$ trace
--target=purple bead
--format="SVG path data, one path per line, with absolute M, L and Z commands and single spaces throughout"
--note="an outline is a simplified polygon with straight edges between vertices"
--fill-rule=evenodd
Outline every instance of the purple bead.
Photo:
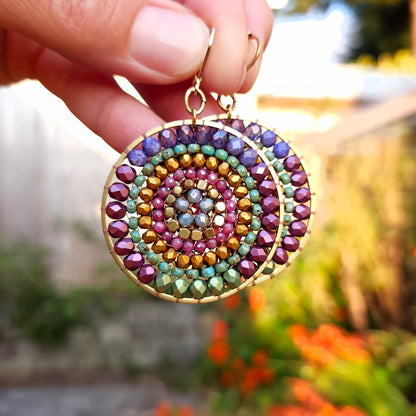
M 164 213 L 163 211 L 158 209 L 153 211 L 152 216 L 155 221 L 163 221 L 164 219 Z
M 209 171 L 205 168 L 200 168 L 197 173 L 197 177 L 202 180 L 206 179 L 209 173 Z
M 278 247 L 275 252 L 273 256 L 273 261 L 280 265 L 285 264 L 288 260 L 288 256 L 287 251 L 280 247 Z
M 142 143 L 142 148 L 145 153 L 149 156 L 153 156 L 160 152 L 161 148 L 160 144 L 158 140 L 151 136 L 145 138 Z
M 239 159 L 240 163 L 246 167 L 252 167 L 257 163 L 258 155 L 257 151 L 253 149 L 250 148 L 246 150 L 239 156 Z
M 179 251 L 182 248 L 183 244 L 183 240 L 181 238 L 177 237 L 176 237 L 172 239 L 171 243 L 172 247 L 175 251 Z
M 119 201 L 124 201 L 128 198 L 129 194 L 129 189 L 125 184 L 121 183 L 114 183 L 109 187 L 108 192 L 109 196 Z
M 221 193 L 227 189 L 227 184 L 225 180 L 219 180 L 216 185 L 217 190 Z
M 259 125 L 255 123 L 250 123 L 252 124 L 249 124 L 245 130 L 245 131 L 244 135 L 254 141 L 258 140 L 260 137 L 262 133 L 262 130 L 260 126 Z
M 153 205 L 155 209 L 159 210 L 159 209 L 163 208 L 164 204 L 164 200 L 163 199 L 159 197 L 155 197 L 152 202 L 152 206 Z
M 290 148 L 289 146 L 286 142 L 282 141 L 278 143 L 273 147 L 273 152 L 276 157 L 276 158 L 280 159 L 286 157 L 288 154 L 290 150 Z
M 192 179 L 192 180 L 196 178 L 197 176 L 196 170 L 193 168 L 188 168 L 185 172 L 185 177 L 188 179 Z
M 238 264 L 237 268 L 240 273 L 246 278 L 253 276 L 256 270 L 256 268 L 255 264 L 251 261 L 247 259 L 244 259 Z
M 244 150 L 244 141 L 241 139 L 237 137 L 232 137 L 229 141 L 227 145 L 227 150 L 231 155 L 236 156 L 240 155 Z
M 154 231 L 159 234 L 163 233 L 166 229 L 166 226 L 164 222 L 160 221 L 159 221 L 155 223 L 153 227 Z
M 207 177 L 207 182 L 211 185 L 215 185 L 218 181 L 218 176 L 215 172 L 211 172 Z
M 223 226 L 223 230 L 226 234 L 230 234 L 233 233 L 234 229 L 234 227 L 232 223 L 228 222 L 226 222 Z
M 237 220 L 237 216 L 235 212 L 228 212 L 226 215 L 225 220 L 227 223 L 232 224 L 236 222 Z
M 188 144 L 193 143 L 194 139 L 194 134 L 193 129 L 189 126 L 184 125 L 177 128 L 177 136 L 180 142 L 184 144 Z
M 275 145 L 277 137 L 275 133 L 272 131 L 268 130 L 264 132 L 261 137 L 261 144 L 266 147 L 270 147 Z
M 280 221 L 279 217 L 278 217 L 272 213 L 266 215 L 265 216 L 264 214 L 261 220 L 262 222 L 263 227 L 267 230 L 273 230 L 278 228 L 280 223 Z
M 175 133 L 170 129 L 164 129 L 166 130 L 162 130 L 159 134 L 159 141 L 162 147 L 167 148 L 175 147 L 177 140 Z
M 146 264 L 142 266 L 137 275 L 138 279 L 143 283 L 147 284 L 153 281 L 156 275 L 156 271 L 154 267 L 148 264 Z
M 143 265 L 144 261 L 143 256 L 138 252 L 131 252 L 124 260 L 124 265 L 127 269 L 132 271 L 137 269 Z
M 192 241 L 188 240 L 183 243 L 183 250 L 187 253 L 191 253 L 193 251 L 194 247 L 194 243 Z
M 122 238 L 117 241 L 114 245 L 114 249 L 117 254 L 121 256 L 129 254 L 134 248 L 134 245 L 133 241 L 129 238 Z
M 306 202 L 310 200 L 311 196 L 310 190 L 306 188 L 299 188 L 297 189 L 296 189 L 294 194 L 294 198 L 296 202 L 302 203 Z
M 308 219 L 310 216 L 311 211 L 309 207 L 303 204 L 301 204 L 295 206 L 294 213 L 293 212 L 294 217 L 300 220 Z
M 267 167 L 265 163 L 261 162 L 253 167 L 252 168 L 250 171 L 252 177 L 257 181 L 259 181 L 265 179 L 269 173 L 269 169 Z
M 138 149 L 132 149 L 127 156 L 130 163 L 135 166 L 143 166 L 147 163 L 147 159 L 148 159 L 146 155 L 142 150 Z
M 279 207 L 279 199 L 273 196 L 268 196 L 270 197 L 263 198 L 261 202 L 261 203 L 264 213 L 268 213 L 275 212 Z
M 289 231 L 292 236 L 296 236 L 299 237 L 304 236 L 307 230 L 307 228 L 306 224 L 301 221 L 295 221 L 291 223 L 289 227 Z
M 266 250 L 262 247 L 258 246 L 253 246 L 247 256 L 248 259 L 254 261 L 258 263 L 262 263 L 266 261 L 268 254 Z
M 116 173 L 117 178 L 124 182 L 125 183 L 132 183 L 134 180 L 136 176 L 136 171 L 131 166 L 124 164 L 117 168 Z
M 224 200 L 228 201 L 229 199 L 230 201 L 233 196 L 233 192 L 229 189 L 226 189 L 222 194 Z
M 300 164 L 301 164 L 299 158 L 295 155 L 291 155 L 286 158 L 284 162 L 284 166 L 287 171 L 293 171 L 299 168 Z
M 276 189 L 276 184 L 274 181 L 270 180 L 263 180 L 258 186 L 258 190 L 260 194 L 261 195 L 267 197 L 265 196 L 269 196 L 275 193 Z
M 257 234 L 257 238 L 256 240 L 259 245 L 265 247 L 272 247 L 274 243 L 276 238 L 275 234 L 270 232 L 266 230 L 262 230 Z
M 304 171 L 300 170 L 302 171 L 297 171 L 291 174 L 291 183 L 295 186 L 300 186 L 304 185 L 307 181 L 307 175 Z
M 128 226 L 127 222 L 118 220 L 119 221 L 113 221 L 109 224 L 108 229 L 108 231 L 111 237 L 117 238 L 121 238 L 126 236 L 128 232 Z
M 228 136 L 227 132 L 221 129 L 217 129 L 211 136 L 211 143 L 215 148 L 220 149 L 224 149 L 226 146 L 228 142 Z
M 180 181 L 184 179 L 185 175 L 183 170 L 182 170 L 179 169 L 174 172 L 173 176 L 176 181 Z
M 215 238 L 211 238 L 213 239 L 208 239 L 206 240 L 206 244 L 207 248 L 212 249 L 216 247 L 217 246 L 217 242 Z
M 226 202 L 226 207 L 227 211 L 231 211 L 229 212 L 235 211 L 237 207 L 237 203 L 233 200 L 230 200 Z
M 168 231 L 164 231 L 162 234 L 162 239 L 166 242 L 168 243 L 172 241 L 173 237 L 173 233 Z
M 200 145 L 204 145 L 209 143 L 211 137 L 210 136 L 211 131 L 210 127 L 206 126 L 197 126 L 197 131 L 196 129 L 195 136 L 196 142 Z
M 205 251 L 206 247 L 206 243 L 202 241 L 198 241 L 195 245 L 195 250 L 200 253 L 203 253 Z
M 221 231 L 222 232 L 218 232 L 218 234 L 216 236 L 217 243 L 221 243 L 226 241 L 227 239 L 227 234 L 225 232 Z
M 295 237 L 291 236 L 285 236 L 282 241 L 282 246 L 288 251 L 292 252 L 296 251 L 299 247 L 299 242 Z
M 169 189 L 173 188 L 176 184 L 176 180 L 171 176 L 169 176 L 165 178 L 164 185 Z
M 241 133 L 244 133 L 245 131 L 245 126 L 243 120 L 237 119 L 232 119 L 229 124 L 229 126 L 235 130 L 236 130 Z
M 120 219 L 124 217 L 126 213 L 126 206 L 125 206 L 119 202 L 113 202 L 115 201 L 108 203 L 108 204 L 106 208 L 106 213 L 110 218 L 115 219 Z
M 163 186 L 159 188 L 158 187 L 157 195 L 160 197 L 164 199 L 170 194 L 170 190 L 167 187 Z

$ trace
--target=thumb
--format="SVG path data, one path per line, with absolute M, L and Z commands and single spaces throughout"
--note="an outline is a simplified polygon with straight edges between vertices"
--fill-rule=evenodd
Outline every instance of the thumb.
M 16 1 L 0 0 L 0 28 L 18 32 L 58 52 L 62 55 L 76 62 L 90 66 L 107 73 L 123 75 L 133 81 L 149 83 L 165 84 L 181 81 L 193 75 L 197 70 L 203 59 L 208 44 L 209 30 L 200 19 L 187 9 L 173 0 L 22 0 Z

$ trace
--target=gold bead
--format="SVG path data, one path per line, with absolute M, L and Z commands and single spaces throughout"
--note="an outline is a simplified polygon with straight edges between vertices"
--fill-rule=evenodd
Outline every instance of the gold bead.
M 175 195 L 177 197 L 181 196 L 181 195 L 183 191 L 182 187 L 178 185 L 176 185 L 172 190 L 173 195 Z
M 206 160 L 204 155 L 200 153 L 197 153 L 193 158 L 193 165 L 196 167 L 200 167 L 204 166 Z
M 217 247 L 216 251 L 216 255 L 222 260 L 225 260 L 229 255 L 229 251 L 227 247 L 224 245 L 220 245 L 222 246 Z
M 246 236 L 248 233 L 248 227 L 245 225 L 241 224 L 237 224 L 237 226 L 235 228 L 235 234 L 237 234 L 239 236 Z
M 247 211 L 241 211 L 238 216 L 238 221 L 243 224 L 246 225 L 250 224 L 252 220 L 252 213 L 251 213 Z
M 179 224 L 177 220 L 171 220 L 167 225 L 167 227 L 170 232 L 174 232 L 178 230 L 179 228 Z
M 229 164 L 225 162 L 222 162 L 218 167 L 218 174 L 224 177 L 227 176 L 230 170 Z
M 224 201 L 220 201 L 216 203 L 214 208 L 216 213 L 222 213 L 226 211 L 226 205 Z
M 145 232 L 142 237 L 144 242 L 147 244 L 151 243 L 156 241 L 158 237 L 155 231 L 153 230 L 149 230 Z
M 234 251 L 238 250 L 238 249 L 240 246 L 239 240 L 235 237 L 232 237 L 228 240 L 227 241 L 226 246 L 230 249 Z
M 173 205 L 175 203 L 176 199 L 176 198 L 173 194 L 169 194 L 165 200 L 165 203 L 168 205 Z
M 160 165 L 159 165 L 155 167 L 155 172 L 157 177 L 161 179 L 165 179 L 168 175 L 168 171 L 164 166 Z
M 137 213 L 141 215 L 148 215 L 151 211 L 151 206 L 149 203 L 145 203 L 145 202 L 137 205 Z
M 152 225 L 152 218 L 149 216 L 143 216 L 139 217 L 139 227 L 143 229 L 150 229 Z
M 173 262 L 176 258 L 177 256 L 177 252 L 172 248 L 170 248 L 164 252 L 163 255 L 164 260 L 169 263 Z
M 184 154 L 183 156 L 182 154 L 179 160 L 179 163 L 182 168 L 187 168 L 191 166 L 192 164 L 192 157 L 188 154 Z
M 161 184 L 161 179 L 155 176 L 150 176 L 147 180 L 147 185 L 150 189 L 155 190 L 159 188 Z
M 212 156 L 208 158 L 206 162 L 206 168 L 210 170 L 215 171 L 218 167 L 219 163 L 217 158 Z
M 202 191 L 206 191 L 208 187 L 208 185 L 207 181 L 203 180 L 199 180 L 197 184 L 197 189 L 201 190 Z
M 203 234 L 201 230 L 194 229 L 196 230 L 192 230 L 191 235 L 191 239 L 194 241 L 198 241 L 202 240 L 203 236 Z
M 147 202 L 153 199 L 154 194 L 153 190 L 152 190 L 148 188 L 142 188 L 139 195 L 141 199 Z
M 175 211 L 173 207 L 166 207 L 164 211 L 164 214 L 166 218 L 171 218 L 175 216 Z
M 180 228 L 179 231 L 179 237 L 184 240 L 186 240 L 190 238 L 191 232 L 189 229 L 185 228 Z
M 201 268 L 203 265 L 203 256 L 201 255 L 193 255 L 191 258 L 191 263 L 194 269 L 195 268 Z
M 223 226 L 225 222 L 225 218 L 224 217 L 220 215 L 216 215 L 213 219 L 213 224 L 217 227 L 221 227 Z
M 217 258 L 216 254 L 214 252 L 210 251 L 204 255 L 204 261 L 207 265 L 212 266 L 215 264 L 216 264 Z
M 210 198 L 214 200 L 218 198 L 219 197 L 219 193 L 217 189 L 215 188 L 211 188 L 208 192 L 209 199 Z
M 242 179 L 239 174 L 232 174 L 227 177 L 227 181 L 228 183 L 231 187 L 235 187 L 239 185 L 241 183 Z
M 215 235 L 215 230 L 212 228 L 208 228 L 204 231 L 204 235 L 206 239 L 210 239 L 214 238 L 216 234 Z
M 186 179 L 184 182 L 184 188 L 189 189 L 193 188 L 194 186 L 194 181 L 190 179 Z
M 177 258 L 176 261 L 177 267 L 184 269 L 185 269 L 189 266 L 190 262 L 190 258 L 188 255 L 184 254 L 180 254 Z
M 166 243 L 162 240 L 158 240 L 153 244 L 152 249 L 154 253 L 162 253 L 166 251 L 167 247 Z
M 172 172 L 176 171 L 179 167 L 179 163 L 176 159 L 172 157 L 167 160 L 166 159 L 165 166 L 170 172 Z
M 237 203 L 238 208 L 243 211 L 247 211 L 251 206 L 251 201 L 247 198 L 241 198 L 243 199 L 239 199 Z
M 247 195 L 248 191 L 246 187 L 244 186 L 239 186 L 235 188 L 234 193 L 237 198 L 241 198 Z

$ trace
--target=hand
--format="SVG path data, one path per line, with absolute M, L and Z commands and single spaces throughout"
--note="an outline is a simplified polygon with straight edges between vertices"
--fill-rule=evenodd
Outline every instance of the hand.
M 255 54 L 256 44 L 248 41 L 248 32 L 252 32 L 265 46 L 270 36 L 273 18 L 265 0 L 18 0 L 0 0 L 0 84 L 9 84 L 27 78 L 36 79 L 65 102 L 68 107 L 81 121 L 118 151 L 122 151 L 130 142 L 146 131 L 167 121 L 190 118 L 183 104 L 185 91 L 191 84 L 190 78 L 198 71 L 206 52 L 210 28 L 215 27 L 216 31 L 214 43 L 203 76 L 202 90 L 228 94 L 250 90 L 259 69 L 260 59 L 248 73 L 245 68 Z M 123 92 L 114 81 L 113 74 L 123 75 L 131 81 L 149 105 L 145 106 Z M 211 100 L 207 104 L 205 115 L 219 113 L 216 103 Z

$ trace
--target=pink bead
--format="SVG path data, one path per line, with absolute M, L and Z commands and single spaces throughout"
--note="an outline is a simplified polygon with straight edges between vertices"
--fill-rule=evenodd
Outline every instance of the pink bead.
M 215 238 L 211 238 L 213 239 L 207 239 L 206 242 L 206 247 L 210 249 L 212 249 L 216 247 L 217 246 L 217 242 Z
M 184 179 L 185 175 L 183 171 L 184 170 L 176 170 L 173 175 L 175 180 L 180 181 Z
M 154 224 L 153 228 L 156 233 L 163 233 L 166 229 L 165 223 L 159 221 Z
M 236 222 L 237 220 L 237 216 L 235 212 L 228 212 L 226 215 L 225 219 L 226 223 L 232 224 Z
M 234 231 L 234 227 L 232 223 L 227 223 L 229 222 L 225 223 L 223 227 L 223 231 L 228 234 L 230 234 Z
M 200 168 L 197 173 L 198 178 L 202 180 L 206 179 L 209 173 L 207 169 L 203 168 Z
M 176 185 L 176 181 L 172 176 L 168 176 L 165 180 L 164 183 L 166 187 L 170 189 L 174 187 Z
M 187 169 L 185 173 L 185 177 L 188 179 L 195 179 L 196 177 L 196 170 L 192 168 L 188 168 L 190 169 Z
M 164 217 L 164 212 L 161 210 L 155 210 L 154 212 L 153 210 L 152 216 L 155 221 L 163 221 Z
M 222 243 L 222 242 L 226 241 L 227 237 L 227 234 L 226 233 L 221 231 L 222 232 L 220 232 L 216 235 L 216 239 L 218 243 Z
M 152 205 L 157 209 L 161 209 L 164 205 L 164 201 L 163 199 L 159 197 L 155 197 L 152 202 Z
M 226 189 L 222 194 L 224 199 L 226 200 L 230 200 L 233 196 L 233 192 L 229 189 Z
M 171 243 L 172 247 L 175 251 L 179 251 L 182 248 L 183 244 L 183 240 L 181 238 L 177 237 L 176 237 L 172 239 Z
M 183 243 L 183 250 L 187 253 L 189 253 L 193 251 L 194 247 L 194 243 L 192 241 L 188 240 Z
M 203 241 L 198 241 L 195 245 L 195 249 L 197 252 L 202 253 L 205 251 L 206 245 Z
M 220 192 L 222 192 L 226 190 L 227 188 L 227 184 L 225 180 L 219 180 L 216 185 L 217 190 Z
M 213 172 L 208 175 L 207 180 L 209 184 L 214 185 L 218 182 L 218 175 L 215 173 Z
M 234 200 L 230 200 L 226 202 L 226 207 L 227 211 L 235 211 L 237 207 L 237 203 Z
M 158 196 L 164 199 L 168 196 L 170 192 L 169 189 L 164 186 L 163 186 L 158 189 L 157 194 Z
M 172 233 L 168 231 L 164 231 L 162 235 L 162 239 L 166 242 L 170 242 L 172 239 L 173 238 L 173 234 Z

